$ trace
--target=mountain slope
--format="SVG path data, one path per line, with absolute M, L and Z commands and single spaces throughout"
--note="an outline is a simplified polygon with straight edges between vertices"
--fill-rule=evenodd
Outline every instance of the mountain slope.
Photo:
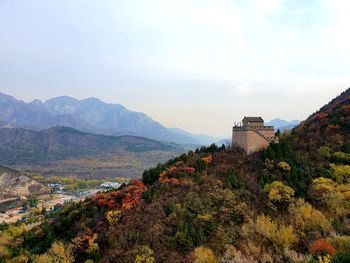
M 209 145 L 216 142 L 217 140 L 218 139 L 212 136 L 203 134 L 196 134 L 190 133 L 181 129 L 177 128 L 170 128 L 171 131 L 176 134 L 182 134 L 189 137 L 196 139 L 200 144 Z
M 191 134 L 167 128 L 162 125 L 143 113 L 131 111 L 119 104 L 107 104 L 95 98 L 91 98 L 79 100 L 66 96 L 59 97 L 49 100 L 44 103 L 38 100 L 28 103 L 23 102 L 5 94 L 0 93 L 0 120 L 10 124 L 15 127 L 20 127 L 35 130 L 46 129 L 55 125 L 65 126 L 88 132 L 109 135 L 135 135 L 154 139 L 164 141 L 174 142 L 184 144 L 201 144 L 207 142 L 201 138 L 203 137 L 193 136 Z
M 64 160 L 83 157 L 90 157 L 105 154 L 116 154 L 126 152 L 142 152 L 159 151 L 179 153 L 183 150 L 177 144 L 159 142 L 154 140 L 132 136 L 118 136 L 120 137 L 99 135 L 82 132 L 71 128 L 63 127 L 53 127 L 39 132 L 22 129 L 0 129 L 0 163 L 9 165 L 28 164 L 37 164 L 51 161 Z
M 350 87 L 339 96 L 323 107 L 318 111 L 311 115 L 308 119 L 304 121 L 297 127 L 293 131 L 296 138 L 297 142 L 302 149 L 313 150 L 322 145 L 332 146 L 333 149 L 338 150 L 350 151 Z
M 66 114 L 64 115 L 59 115 L 53 114 L 49 112 L 39 103 L 27 103 L 18 100 L 11 96 L 5 95 L 7 94 L 0 93 L 0 120 L 9 124 L 15 127 L 20 127 L 37 130 L 48 128 L 56 125 L 60 125 L 67 126 L 80 129 L 85 130 L 89 129 L 89 125 L 71 115 Z

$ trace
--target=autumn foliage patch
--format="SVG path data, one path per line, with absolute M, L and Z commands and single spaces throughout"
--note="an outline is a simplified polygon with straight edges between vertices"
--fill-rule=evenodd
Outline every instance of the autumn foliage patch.
M 319 254 L 326 253 L 330 255 L 334 255 L 336 253 L 336 249 L 324 239 L 319 239 L 311 244 L 309 248 L 309 253 L 315 255 Z
M 212 161 L 212 155 L 207 155 L 209 156 L 203 157 L 200 159 L 203 160 L 206 164 L 210 164 Z
M 126 211 L 139 204 L 143 193 L 148 189 L 140 180 L 136 180 L 132 182 L 132 183 L 121 190 L 96 195 L 93 200 L 98 207 L 103 208 L 107 208 L 108 210 L 115 209 L 119 209 L 123 211 Z
M 180 185 L 181 183 L 179 179 L 175 178 L 176 177 L 183 175 L 192 175 L 195 173 L 195 169 L 191 167 L 187 167 L 183 165 L 185 164 L 181 161 L 182 162 L 177 162 L 175 165 L 168 168 L 160 174 L 159 178 L 159 182 L 164 184 L 165 183 L 171 184 L 174 185 Z
M 344 111 L 350 111 L 350 105 L 346 105 L 342 106 L 341 110 Z

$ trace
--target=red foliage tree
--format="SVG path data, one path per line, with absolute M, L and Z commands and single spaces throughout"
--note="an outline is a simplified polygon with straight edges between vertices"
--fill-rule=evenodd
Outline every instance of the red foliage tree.
M 328 127 L 329 129 L 334 130 L 339 130 L 340 128 L 340 126 L 338 125 L 329 124 Z
M 318 119 L 321 120 L 328 118 L 328 113 L 321 113 L 318 115 Z
M 132 181 L 132 183 L 121 190 L 115 191 L 108 193 L 96 195 L 93 200 L 98 207 L 109 210 L 114 209 L 128 210 L 137 205 L 138 205 L 142 197 L 143 192 L 147 191 L 147 187 L 139 180 Z
M 209 156 L 203 157 L 200 159 L 203 160 L 206 164 L 210 164 L 212 161 L 212 155 L 207 155 Z
M 350 105 L 346 105 L 342 106 L 341 110 L 344 111 L 350 111 Z
M 192 175 L 195 173 L 195 169 L 191 167 L 185 167 L 183 162 L 181 161 L 182 162 L 177 162 L 175 165 L 168 168 L 160 174 L 159 179 L 159 183 L 161 183 L 166 184 L 164 183 L 175 185 L 180 185 L 181 183 L 181 181 L 179 179 L 175 178 L 184 174 L 188 175 Z
M 309 246 L 309 253 L 315 255 L 323 253 L 326 253 L 330 255 L 334 255 L 336 253 L 336 249 L 324 239 L 320 239 L 315 241 Z

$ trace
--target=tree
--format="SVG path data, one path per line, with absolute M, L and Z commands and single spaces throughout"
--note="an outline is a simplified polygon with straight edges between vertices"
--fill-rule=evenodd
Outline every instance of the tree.
M 317 153 L 321 158 L 326 159 L 330 158 L 331 154 L 331 149 L 329 147 L 325 146 L 321 146 L 317 151 Z
M 193 253 L 194 261 L 194 263 L 216 263 L 216 259 L 214 254 L 212 250 L 211 249 L 200 246 L 195 249 Z
M 278 129 L 275 134 L 276 137 L 280 137 L 281 133 L 280 129 Z
M 331 263 L 343 263 L 350 262 L 350 253 L 348 252 L 340 252 L 336 253 L 333 257 L 332 256 Z
M 135 263 L 151 263 L 155 262 L 154 253 L 148 246 L 142 246 L 140 249 L 139 254 L 136 256 Z
M 348 153 L 340 152 L 336 152 L 332 154 L 332 161 L 339 163 L 341 163 L 348 164 L 350 161 L 350 154 Z
M 334 176 L 335 177 L 337 182 L 342 183 L 346 183 L 349 181 L 350 175 L 350 165 L 340 165 L 330 164 L 330 166 Z
M 227 177 L 227 181 L 230 187 L 235 188 L 239 186 L 239 182 L 234 169 L 230 169 L 228 172 Z
M 72 263 L 74 262 L 74 258 L 72 252 L 70 248 L 64 245 L 64 243 L 60 241 L 55 241 L 52 245 L 48 252 L 44 254 L 37 256 L 34 257 L 33 262 L 36 263 L 57 263 L 55 262 L 64 263 Z
M 311 190 L 311 194 L 314 198 L 318 199 L 322 199 L 324 196 L 330 193 L 335 191 L 336 185 L 336 184 L 333 180 L 326 178 L 322 177 L 318 177 L 320 178 L 317 178 L 312 181 Z
M 350 236 L 334 236 L 326 240 L 330 243 L 330 244 L 336 248 L 338 252 L 350 253 Z
M 11 256 L 11 252 L 10 252 L 9 248 L 5 247 L 7 246 L 0 245 L 0 258 L 7 258 Z
M 95 232 L 90 239 L 88 241 L 88 248 L 86 250 L 87 253 L 90 254 L 99 250 L 99 247 L 97 242 L 96 241 L 96 240 L 98 236 Z
M 54 261 L 52 257 L 47 254 L 44 254 L 36 256 L 33 258 L 33 263 L 54 263 Z
M 269 201 L 273 203 L 278 204 L 288 203 L 294 200 L 294 195 L 295 191 L 290 187 L 284 184 L 280 181 L 275 181 L 270 184 L 265 185 L 264 190 L 267 193 Z
M 29 206 L 33 208 L 36 208 L 38 204 L 38 199 L 36 197 L 32 196 L 28 198 Z
M 324 205 L 326 205 L 328 209 L 326 210 L 330 215 L 338 217 L 340 216 L 344 216 L 348 214 L 348 201 L 350 193 L 350 184 L 340 184 L 330 179 L 321 177 L 313 180 L 310 191 L 311 191 L 311 196 L 315 199 L 319 201 Z
M 289 172 L 291 171 L 291 167 L 290 166 L 287 162 L 283 161 L 282 161 L 278 163 L 278 167 L 283 171 L 285 172 Z
M 331 226 L 329 222 L 322 213 L 314 208 L 308 203 L 302 199 L 298 199 L 295 203 L 290 204 L 289 210 L 293 224 L 299 230 L 304 232 L 307 236 L 309 232 L 318 231 L 323 232 L 328 232 L 331 230 Z
M 271 218 L 262 214 L 262 215 L 258 216 L 255 221 L 252 221 L 242 226 L 243 235 L 250 239 L 254 236 L 258 234 L 258 239 L 262 242 L 267 239 L 272 245 L 275 250 L 280 253 L 283 253 L 284 250 L 289 249 L 289 247 L 298 241 L 298 238 L 292 226 L 287 226 L 272 220 Z
M 333 255 L 336 253 L 336 249 L 324 239 L 320 239 L 315 241 L 309 246 L 309 253 L 315 255 L 323 255 L 323 253 L 325 253 L 329 255 Z
M 117 225 L 119 223 L 121 216 L 122 212 L 119 210 L 110 210 L 109 212 L 108 210 L 106 217 L 108 221 L 111 225 Z

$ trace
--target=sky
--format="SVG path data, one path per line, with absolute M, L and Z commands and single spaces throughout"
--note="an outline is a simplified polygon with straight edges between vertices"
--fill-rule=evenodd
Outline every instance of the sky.
M 239 121 L 245 116 L 262 116 L 266 121 L 277 117 L 289 120 L 305 118 L 350 86 L 350 36 L 349 32 L 350 18 L 350 1 L 324 0 L 245 0 L 237 1 L 211 0 L 49 0 L 0 0 L 0 92 L 6 93 L 28 102 L 34 99 L 45 100 L 57 96 L 66 95 L 78 98 L 97 97 L 106 102 L 122 104 L 131 110 L 143 112 L 168 127 L 178 127 L 191 132 L 208 134 L 229 137 L 234 121 Z

